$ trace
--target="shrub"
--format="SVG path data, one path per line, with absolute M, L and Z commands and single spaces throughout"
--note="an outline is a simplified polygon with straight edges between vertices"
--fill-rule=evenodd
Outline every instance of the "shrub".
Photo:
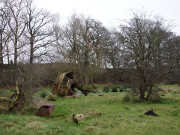
M 113 87 L 112 90 L 112 92 L 118 92 L 118 91 L 117 87 Z
M 126 94 L 123 98 L 123 102 L 130 102 L 137 103 L 141 102 L 154 103 L 159 103 L 163 100 L 161 98 L 158 90 L 153 90 L 152 93 L 148 99 L 142 100 L 141 100 L 139 96 L 140 92 L 139 94 L 138 89 L 131 89 L 131 90 L 126 92 Z
M 107 93 L 111 90 L 110 89 L 109 86 L 104 86 L 103 91 Z
M 123 92 L 128 91 L 123 87 L 121 87 L 119 91 L 119 92 Z
M 124 92 L 124 89 L 122 88 L 120 88 L 119 92 Z
M 129 89 L 125 86 L 121 87 L 120 88 L 120 92 L 127 92 L 128 90 Z
M 97 86 L 93 86 L 93 89 L 98 89 L 98 87 Z

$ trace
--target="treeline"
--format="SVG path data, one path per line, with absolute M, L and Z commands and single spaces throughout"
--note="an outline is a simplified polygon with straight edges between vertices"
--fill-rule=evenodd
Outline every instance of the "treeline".
M 147 90 L 149 91 L 156 82 L 161 80 L 166 74 L 171 72 L 175 69 L 179 69 L 180 47 L 180 37 L 171 31 L 172 25 L 168 24 L 164 19 L 158 16 L 151 16 L 144 12 L 139 11 L 135 12 L 132 12 L 132 18 L 125 22 L 121 23 L 118 27 L 111 29 L 104 26 L 103 23 L 90 17 L 80 14 L 72 14 L 67 23 L 62 25 L 58 14 L 53 14 L 43 9 L 38 9 L 34 4 L 32 0 L 0 0 L 0 65 L 7 64 L 12 64 L 16 66 L 20 64 L 30 64 L 29 68 L 41 63 L 65 63 L 66 67 L 65 70 L 73 70 L 78 76 L 81 84 L 93 84 L 97 71 L 101 71 L 105 69 L 113 69 L 118 75 L 120 69 L 131 71 L 133 71 L 129 78 L 133 82 L 140 83 L 139 87 L 142 91 Z M 63 71 L 60 68 L 59 71 Z

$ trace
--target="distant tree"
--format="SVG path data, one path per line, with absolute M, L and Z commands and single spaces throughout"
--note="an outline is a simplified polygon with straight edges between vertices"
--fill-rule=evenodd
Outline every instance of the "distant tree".
M 11 38 L 14 50 L 13 55 L 14 53 L 14 63 L 16 66 L 17 62 L 17 59 L 19 55 L 20 52 L 18 51 L 22 46 L 21 42 L 20 44 L 20 39 L 25 29 L 26 25 L 26 21 L 25 9 L 26 5 L 25 4 L 25 0 L 2 0 L 1 3 L 6 11 L 5 17 L 6 17 L 8 21 L 7 22 L 9 28 L 12 34 Z
M 168 73 L 170 73 L 177 62 L 177 54 L 176 52 L 172 53 L 172 49 L 167 49 L 173 47 L 173 45 L 169 43 L 173 37 L 172 34 L 169 29 L 169 26 L 165 25 L 164 20 L 158 17 L 154 17 L 154 18 L 147 17 L 146 13 L 137 12 L 139 13 L 134 13 L 133 18 L 128 21 L 127 24 L 119 26 L 121 27 L 120 31 L 118 35 L 119 40 L 121 41 L 123 45 L 121 49 L 124 51 L 124 60 L 126 64 L 129 67 L 136 71 L 138 79 L 136 77 L 136 82 L 138 81 L 140 93 L 140 98 L 141 100 L 148 99 L 152 93 L 153 89 L 153 87 L 162 77 Z
M 8 26 L 8 16 L 7 18 L 8 14 L 7 9 L 3 7 L 5 6 L 1 5 L 0 8 L 0 65 L 4 63 L 4 59 L 7 59 L 8 65 L 10 62 L 10 56 L 9 52 L 10 44 L 9 46 L 11 36 L 11 32 Z
M 5 33 L 4 32 L 6 28 L 7 24 L 7 20 L 4 14 L 6 13 L 4 12 L 2 7 L 1 6 L 0 13 L 0 65 L 4 64 L 3 63 L 4 52 L 3 54 L 4 49 L 5 45 L 4 47 L 5 38 L 3 37 L 5 37 Z
M 105 41 L 105 37 L 107 29 L 103 26 L 101 22 L 95 20 L 89 17 L 84 17 L 86 16 L 82 15 L 73 14 L 69 19 L 69 20 L 65 27 L 62 29 L 55 27 L 56 34 L 57 46 L 58 53 L 62 55 L 64 59 L 67 62 L 71 65 L 71 68 L 75 66 L 77 70 L 78 68 L 78 73 L 82 84 L 86 84 L 90 83 L 93 84 L 93 72 L 94 68 L 101 67 L 103 62 L 102 63 L 103 55 L 103 45 Z
M 24 35 L 25 35 L 26 43 L 30 46 L 28 47 L 29 53 L 28 51 L 29 59 L 29 63 L 32 64 L 34 60 L 38 58 L 47 54 L 47 53 L 46 49 L 48 45 L 52 44 L 52 37 L 51 39 L 53 32 L 51 27 L 54 25 L 52 25 L 55 20 L 53 16 L 50 13 L 43 9 L 39 10 L 33 5 L 33 1 L 31 0 L 27 1 L 26 0 L 27 23 L 27 30 Z
M 123 41 L 119 40 L 118 35 L 119 34 L 118 31 L 117 32 L 115 28 L 114 31 L 113 29 L 109 35 L 108 41 L 110 41 L 106 43 L 108 44 L 105 44 L 104 51 L 105 51 L 106 63 L 109 65 L 106 67 L 112 67 L 113 69 L 117 69 L 119 70 L 122 66 L 123 68 L 123 61 L 122 63 L 123 59 L 122 60 L 123 53 L 122 46 L 122 42 Z

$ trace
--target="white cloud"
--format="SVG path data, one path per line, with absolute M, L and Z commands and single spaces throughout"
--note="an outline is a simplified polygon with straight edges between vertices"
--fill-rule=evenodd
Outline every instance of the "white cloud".
M 131 13 L 130 9 L 135 9 L 148 11 L 149 13 L 151 12 L 156 15 L 158 14 L 164 18 L 169 20 L 173 20 L 177 27 L 176 27 L 175 31 L 179 33 L 180 33 L 180 13 L 179 15 L 180 10 L 179 5 L 180 5 L 180 1 L 178 0 L 34 0 L 37 6 L 41 8 L 45 8 L 55 13 L 59 13 L 63 20 L 67 19 L 73 12 L 74 11 L 77 13 L 82 13 L 86 15 L 90 15 L 93 18 L 97 19 L 102 22 L 106 25 L 113 26 L 111 25 L 116 25 L 120 22 L 118 20 L 127 19 L 130 17 Z

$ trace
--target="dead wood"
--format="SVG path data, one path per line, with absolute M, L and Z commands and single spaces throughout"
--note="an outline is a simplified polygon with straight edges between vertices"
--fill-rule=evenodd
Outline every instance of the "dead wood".
M 102 114 L 100 113 L 90 113 L 88 114 L 73 114 L 72 116 L 73 120 L 77 125 L 79 122 L 80 121 L 87 117 L 95 116 L 99 116 Z
M 5 97 L 0 97 L 0 102 L 6 102 L 11 103 L 13 100 L 9 98 Z
M 16 82 L 16 94 L 17 94 L 15 99 L 13 101 L 9 106 L 9 110 L 13 110 L 14 107 L 18 104 L 19 104 L 20 94 L 20 90 L 18 82 Z
M 79 86 L 77 82 L 75 81 L 74 77 L 74 73 L 72 72 L 64 72 L 66 73 L 58 74 L 58 75 L 54 84 L 54 86 L 52 90 L 52 93 L 57 95 L 61 97 L 70 96 L 75 95 L 76 91 L 75 88 L 76 88 L 82 92 L 85 96 L 87 96 L 89 92 L 96 92 L 93 90 L 86 90 Z
M 9 104 L 9 106 L 2 106 L 1 109 L 6 110 L 11 110 L 9 111 L 13 110 L 16 105 L 19 104 L 20 95 L 20 91 L 19 86 L 17 81 L 16 84 L 16 96 L 14 100 L 6 97 L 0 97 L 0 102 L 8 102 Z

